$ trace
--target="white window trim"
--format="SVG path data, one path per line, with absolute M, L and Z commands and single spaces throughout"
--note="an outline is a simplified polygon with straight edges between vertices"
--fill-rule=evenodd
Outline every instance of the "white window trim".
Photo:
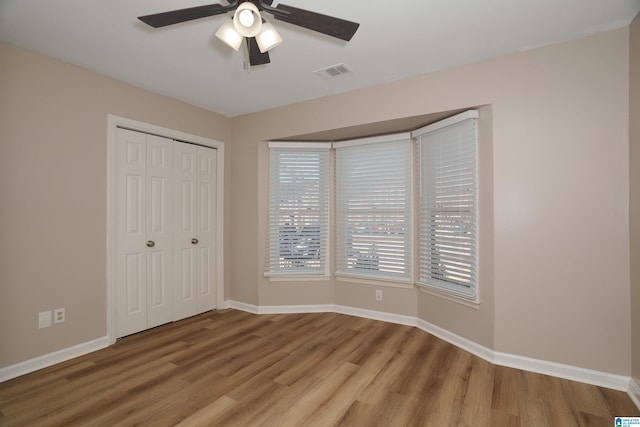
M 269 149 L 274 148 L 287 148 L 294 149 L 298 148 L 317 149 L 332 149 L 332 143 L 328 142 L 295 142 L 275 141 L 271 141 L 267 143 Z
M 390 279 L 383 280 L 378 277 L 371 277 L 364 275 L 352 275 L 344 273 L 336 273 L 335 277 L 337 281 L 356 283 L 378 286 L 383 286 L 401 288 L 413 288 L 414 286 L 413 280 L 405 280 L 407 281 Z
M 415 234 L 416 229 L 415 206 L 415 189 L 416 173 L 415 160 L 416 162 L 414 143 L 411 132 L 403 132 L 398 133 L 378 136 L 335 142 L 332 144 L 334 149 L 406 140 L 410 141 L 411 145 L 410 156 L 410 173 L 409 182 L 412 187 L 410 199 L 409 220 L 409 226 L 410 230 L 407 235 L 408 241 L 407 247 L 411 251 L 410 266 L 407 279 L 389 277 L 389 278 L 363 273 L 352 273 L 348 271 L 338 270 L 337 249 L 334 244 L 332 248 L 335 265 L 334 275 L 338 281 L 355 282 L 380 286 L 392 286 L 411 287 L 415 286 L 416 270 Z M 337 219 L 337 209 L 335 206 L 332 212 Z M 337 192 L 337 182 L 333 187 Z M 337 171 L 334 164 L 334 176 Z M 337 223 L 334 232 L 337 232 Z M 337 195 L 334 194 L 334 201 Z
M 481 302 L 479 298 L 476 298 L 475 300 L 464 298 L 456 294 L 449 293 L 444 289 L 415 283 L 417 288 L 418 288 L 420 292 L 444 299 L 465 306 L 476 309 L 480 309 Z
M 314 281 L 326 281 L 331 280 L 332 276 L 330 275 L 314 275 L 310 274 L 306 275 L 296 274 L 288 274 L 280 273 L 276 274 L 272 273 L 264 273 L 264 277 L 268 278 L 270 282 L 291 282 Z
M 403 132 L 394 134 L 371 137 L 349 140 L 338 142 L 333 142 L 333 148 L 339 148 L 372 144 L 387 142 L 391 142 L 406 139 L 411 139 L 412 137 L 410 132 Z
M 333 245 L 331 221 L 333 206 L 333 181 L 330 177 L 333 169 L 331 158 L 328 163 L 329 185 L 328 203 L 327 234 L 325 268 L 323 273 L 312 272 L 306 273 L 292 271 L 288 272 L 284 271 L 278 272 L 269 271 L 266 267 L 263 276 L 271 282 L 329 281 L 332 277 L 331 272 L 331 263 L 333 251 L 332 245 Z M 276 148 L 293 149 L 324 149 L 328 150 L 331 156 L 332 143 L 327 142 L 268 141 L 268 149 Z M 267 218 L 267 233 L 265 255 L 265 263 L 268 267 L 270 260 L 269 241 L 269 218 Z M 267 217 L 269 217 L 269 203 L 267 206 Z M 268 192 L 272 191 L 268 186 Z
M 414 264 L 415 285 L 421 292 L 435 296 L 473 308 L 478 309 L 481 303 L 480 296 L 480 256 L 476 255 L 475 263 L 476 271 L 475 298 L 469 298 L 464 296 L 453 290 L 448 290 L 446 286 L 438 286 L 427 283 L 418 283 L 418 279 L 416 271 L 419 269 L 420 262 L 418 254 L 416 266 Z M 414 138 L 469 119 L 479 119 L 479 112 L 476 110 L 468 110 L 451 117 L 412 131 L 410 135 Z M 479 252 L 480 244 L 480 232 L 479 228 L 480 220 L 480 212 L 477 210 L 476 223 L 476 241 Z M 478 142 L 476 138 L 476 164 L 479 160 L 478 147 Z M 477 196 L 479 199 L 480 186 L 478 185 L 476 191 L 478 192 Z M 416 254 L 420 252 L 418 247 Z M 416 210 L 419 208 L 416 203 Z M 419 245 L 418 240 L 415 245 Z M 415 230 L 419 233 L 419 229 Z M 418 197 L 416 194 L 416 201 Z
M 463 112 L 456 115 L 431 124 L 415 130 L 411 132 L 411 137 L 416 138 L 421 135 L 432 132 L 439 129 L 458 123 L 465 120 L 471 119 L 475 119 L 479 118 L 479 114 L 477 110 L 470 110 Z

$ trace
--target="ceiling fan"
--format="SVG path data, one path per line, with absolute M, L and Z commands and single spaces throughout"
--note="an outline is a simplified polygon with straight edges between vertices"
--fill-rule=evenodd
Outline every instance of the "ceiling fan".
M 137 18 L 154 28 L 157 28 L 234 11 L 233 19 L 224 23 L 215 35 L 237 51 L 243 40 L 246 40 L 250 65 L 262 65 L 270 62 L 268 51 L 282 42 L 282 39 L 273 26 L 261 17 L 260 10 L 272 14 L 275 19 L 328 35 L 349 42 L 359 27 L 357 23 L 295 7 L 282 4 L 272 7 L 273 0 L 229 0 L 229 5 L 212 4 L 141 16 Z

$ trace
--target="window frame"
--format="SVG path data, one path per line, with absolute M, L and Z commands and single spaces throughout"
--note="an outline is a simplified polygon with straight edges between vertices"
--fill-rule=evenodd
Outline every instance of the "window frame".
M 416 208 L 418 212 L 418 258 L 416 266 L 416 286 L 423 291 L 476 307 L 480 304 L 479 263 L 479 249 L 480 245 L 479 230 L 479 195 L 480 191 L 479 178 L 478 125 L 477 121 L 479 115 L 477 110 L 469 110 L 449 118 L 429 125 L 412 132 L 416 142 L 418 191 L 416 197 Z M 473 222 L 470 227 L 473 231 L 470 244 L 473 255 L 470 267 L 470 282 L 468 287 L 459 281 L 445 280 L 432 276 L 422 277 L 422 262 L 433 264 L 433 260 L 422 260 L 426 250 L 422 244 L 422 235 L 424 231 L 423 204 L 423 187 L 422 175 L 427 172 L 422 170 L 423 166 L 422 161 L 421 140 L 423 136 L 429 135 L 451 126 L 459 125 L 463 122 L 470 123 L 473 127 L 473 140 L 469 143 L 473 145 L 473 210 L 472 214 Z M 442 213 L 448 211 L 454 215 L 459 214 L 462 210 L 439 208 L 430 211 Z
M 264 276 L 276 281 L 317 280 L 328 280 L 331 276 L 330 269 L 332 254 L 332 245 L 330 220 L 332 208 L 331 200 L 332 196 L 330 175 L 332 170 L 331 161 L 331 143 L 283 142 L 269 142 L 269 180 L 267 212 L 267 232 Z M 325 159 L 320 161 L 318 168 L 320 191 L 324 190 L 324 194 L 317 195 L 322 199 L 320 203 L 318 215 L 322 216 L 318 238 L 321 269 L 303 268 L 298 269 L 274 268 L 277 263 L 273 260 L 274 252 L 280 250 L 281 233 L 278 229 L 278 243 L 274 243 L 273 235 L 277 226 L 273 224 L 274 220 L 279 223 L 281 219 L 279 213 L 275 219 L 273 213 L 273 196 L 280 196 L 280 185 L 276 192 L 273 186 L 274 174 L 278 173 L 274 168 L 273 155 L 277 153 L 316 153 L 326 155 Z M 322 235 L 326 236 L 323 243 Z M 280 251 L 278 257 L 283 256 Z
M 335 228 L 336 232 L 334 249 L 335 267 L 334 273 L 337 279 L 347 281 L 358 281 L 377 285 L 387 283 L 410 286 L 414 283 L 414 211 L 414 184 L 415 176 L 413 143 L 409 132 L 343 141 L 333 144 L 336 154 L 335 176 L 336 186 L 334 214 L 336 218 Z M 405 266 L 404 273 L 390 272 L 376 273 L 376 269 L 366 265 L 363 269 L 349 268 L 350 260 L 348 246 L 353 236 L 349 234 L 342 236 L 339 231 L 346 226 L 344 215 L 348 214 L 340 206 L 344 196 L 340 173 L 340 155 L 339 150 L 357 147 L 376 147 L 384 150 L 383 143 L 392 148 L 392 144 L 398 146 L 406 144 L 406 151 L 407 161 L 404 167 L 400 166 L 400 170 L 409 172 L 405 182 L 408 187 L 406 191 L 406 206 L 403 213 L 407 221 L 404 227 L 404 248 L 405 254 L 403 261 Z M 384 236 L 373 234 L 371 247 L 376 244 L 385 245 Z M 374 209 L 362 208 L 363 215 L 375 215 Z M 390 209 L 385 213 L 389 214 L 393 211 L 400 215 L 400 208 Z M 389 258 L 394 257 L 392 253 L 387 252 Z M 396 258 L 396 262 L 400 263 L 400 258 Z

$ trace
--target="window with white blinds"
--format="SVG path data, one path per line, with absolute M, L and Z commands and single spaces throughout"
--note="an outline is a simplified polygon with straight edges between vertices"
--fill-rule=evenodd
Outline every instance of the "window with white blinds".
M 434 288 L 466 299 L 477 300 L 477 241 L 478 237 L 477 216 L 478 205 L 477 158 L 477 148 L 476 111 L 470 111 L 444 122 L 429 126 L 413 133 L 417 140 L 419 159 L 419 267 L 417 284 Z
M 412 145 L 409 133 L 333 144 L 336 150 L 336 274 L 374 279 L 411 282 L 412 277 L 412 241 L 411 223 L 412 201 Z
M 329 162 L 330 144 L 294 143 L 270 143 L 270 171 L 267 270 L 266 275 L 328 275 L 329 181 Z

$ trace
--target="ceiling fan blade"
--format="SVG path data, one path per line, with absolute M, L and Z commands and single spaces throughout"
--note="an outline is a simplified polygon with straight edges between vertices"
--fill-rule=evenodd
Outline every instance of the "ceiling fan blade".
M 260 52 L 259 48 L 256 41 L 255 37 L 245 39 L 247 40 L 247 44 L 249 55 L 249 61 L 251 66 L 267 64 L 270 63 L 270 58 L 268 52 L 263 52 L 265 53 Z
M 159 13 L 138 17 L 138 19 L 152 27 L 157 28 L 197 19 L 221 14 L 233 9 L 237 2 L 231 2 L 234 6 L 234 7 L 227 6 L 223 6 L 220 4 L 213 4 L 193 7 L 171 11 Z
M 278 4 L 276 8 L 290 13 L 286 16 L 274 15 L 275 19 L 290 23 L 299 26 L 331 36 L 347 41 L 351 40 L 358 28 L 360 24 L 353 22 L 290 6 L 282 4 Z

